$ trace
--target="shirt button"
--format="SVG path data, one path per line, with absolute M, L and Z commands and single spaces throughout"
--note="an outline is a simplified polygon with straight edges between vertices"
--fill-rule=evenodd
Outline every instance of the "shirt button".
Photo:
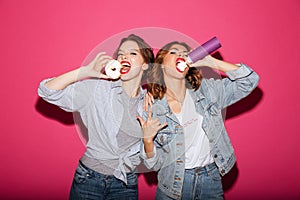
M 219 156 L 216 154 L 215 153 L 214 158 L 217 158 Z

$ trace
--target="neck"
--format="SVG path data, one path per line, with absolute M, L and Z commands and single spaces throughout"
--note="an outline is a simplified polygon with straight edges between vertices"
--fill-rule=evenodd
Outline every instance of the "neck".
M 176 79 L 168 80 L 170 79 L 165 79 L 165 83 L 167 88 L 166 95 L 167 99 L 170 100 L 174 100 L 180 102 L 178 103 L 183 103 L 185 97 L 186 91 L 185 79 Z
M 141 78 L 137 78 L 133 79 L 124 81 L 122 81 L 122 87 L 125 92 L 128 96 L 132 98 L 137 96 L 138 95 L 140 90 L 139 90 L 141 83 Z

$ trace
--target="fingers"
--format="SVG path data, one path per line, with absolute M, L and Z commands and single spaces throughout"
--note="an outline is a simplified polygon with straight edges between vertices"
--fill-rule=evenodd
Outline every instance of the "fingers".
M 143 111 L 148 111 L 148 100 L 147 102 L 148 98 L 147 100 L 147 94 L 146 94 L 144 99 L 143 102 Z
M 101 78 L 105 79 L 109 79 L 109 77 L 103 73 L 104 68 L 108 62 L 112 59 L 112 57 L 107 55 L 106 54 L 105 52 L 101 52 L 97 54 L 94 60 L 93 60 L 90 65 L 92 71 L 93 69 L 93 77 Z
M 151 121 L 152 119 L 152 108 L 151 106 L 148 113 L 148 117 L 147 121 Z
M 151 102 L 150 106 L 151 104 L 151 107 L 154 102 L 154 98 L 152 94 L 148 92 L 149 93 L 147 93 L 150 99 L 151 99 L 150 104 Z
M 153 120 L 152 119 L 151 125 L 156 128 L 156 127 L 160 126 L 160 122 L 157 118 Z
M 153 120 L 151 124 L 152 124 L 153 128 L 157 131 L 161 130 L 162 129 L 166 126 L 167 126 L 167 122 L 166 122 L 162 124 L 160 122 L 157 118 Z
M 154 100 L 153 96 L 148 92 L 149 93 L 146 93 L 143 103 L 143 109 L 144 111 L 148 111 L 150 105 L 150 107 L 152 107 Z
M 159 130 L 160 130 L 167 126 L 168 125 L 166 121 L 165 123 L 161 124 L 159 128 Z
M 206 56 L 200 60 L 196 62 L 191 64 L 192 67 L 203 67 L 207 66 L 205 67 L 215 68 L 217 65 L 216 60 L 218 60 L 214 58 L 210 55 L 208 55 Z
M 108 61 L 112 59 L 112 57 L 108 55 L 106 55 L 106 52 L 102 52 L 98 53 L 92 62 L 97 66 L 102 66 L 108 62 Z
M 106 65 L 112 58 L 110 56 L 106 55 L 103 55 L 99 57 L 98 58 L 96 62 L 96 66 L 99 67 L 101 68 L 99 69 L 101 69 L 106 66 Z
M 144 121 L 142 117 L 141 116 L 137 116 L 137 118 L 139 121 L 141 125 L 142 126 L 143 126 L 145 122 Z
M 106 75 L 101 73 L 100 74 L 98 78 L 103 79 L 108 79 L 111 78 Z
M 95 58 L 97 59 L 103 55 L 107 54 L 105 53 L 107 52 L 101 52 L 97 54 Z

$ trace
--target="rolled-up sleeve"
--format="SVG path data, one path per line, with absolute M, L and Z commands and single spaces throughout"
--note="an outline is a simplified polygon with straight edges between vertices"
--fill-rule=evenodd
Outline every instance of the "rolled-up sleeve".
M 158 156 L 156 151 L 156 147 L 155 145 L 152 153 L 153 157 L 149 158 L 148 158 L 144 149 L 144 145 L 142 141 L 142 143 L 140 153 L 140 155 L 144 162 L 145 166 L 149 169 L 154 169 L 154 167 L 156 164 L 158 160 Z
M 221 107 L 224 108 L 240 100 L 250 94 L 257 86 L 259 81 L 259 77 L 257 73 L 248 66 L 244 64 L 239 64 L 240 67 L 238 69 L 227 72 L 226 71 L 227 78 L 225 78 L 220 81 L 215 82 L 217 85 L 214 86 L 214 88 L 219 88 L 216 92 L 216 97 L 217 95 L 220 102 Z
M 70 85 L 65 88 L 66 89 L 60 90 L 55 90 L 47 88 L 45 85 L 51 78 L 44 80 L 40 82 L 40 84 L 38 88 L 38 95 L 46 101 L 59 107 L 64 110 L 68 112 L 72 112 L 77 111 L 83 108 L 87 103 L 90 100 L 93 89 L 88 86 L 91 84 L 86 84 L 87 81 L 78 82 Z

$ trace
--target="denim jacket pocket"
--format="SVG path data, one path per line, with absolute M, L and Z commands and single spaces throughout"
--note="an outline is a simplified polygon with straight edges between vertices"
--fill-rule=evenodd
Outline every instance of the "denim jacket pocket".
M 212 116 L 216 116 L 216 115 L 220 114 L 221 110 L 219 109 L 217 104 L 215 103 L 211 104 L 210 104 L 207 110 Z
M 157 143 L 163 146 L 169 144 L 174 138 L 174 134 L 171 133 L 167 131 L 162 131 L 161 133 L 160 131 L 156 138 Z
M 171 142 L 172 142 L 174 138 L 174 134 L 167 131 L 162 131 L 161 133 L 160 131 L 155 140 L 155 141 L 164 151 L 168 152 L 170 151 L 170 147 L 169 147 Z

